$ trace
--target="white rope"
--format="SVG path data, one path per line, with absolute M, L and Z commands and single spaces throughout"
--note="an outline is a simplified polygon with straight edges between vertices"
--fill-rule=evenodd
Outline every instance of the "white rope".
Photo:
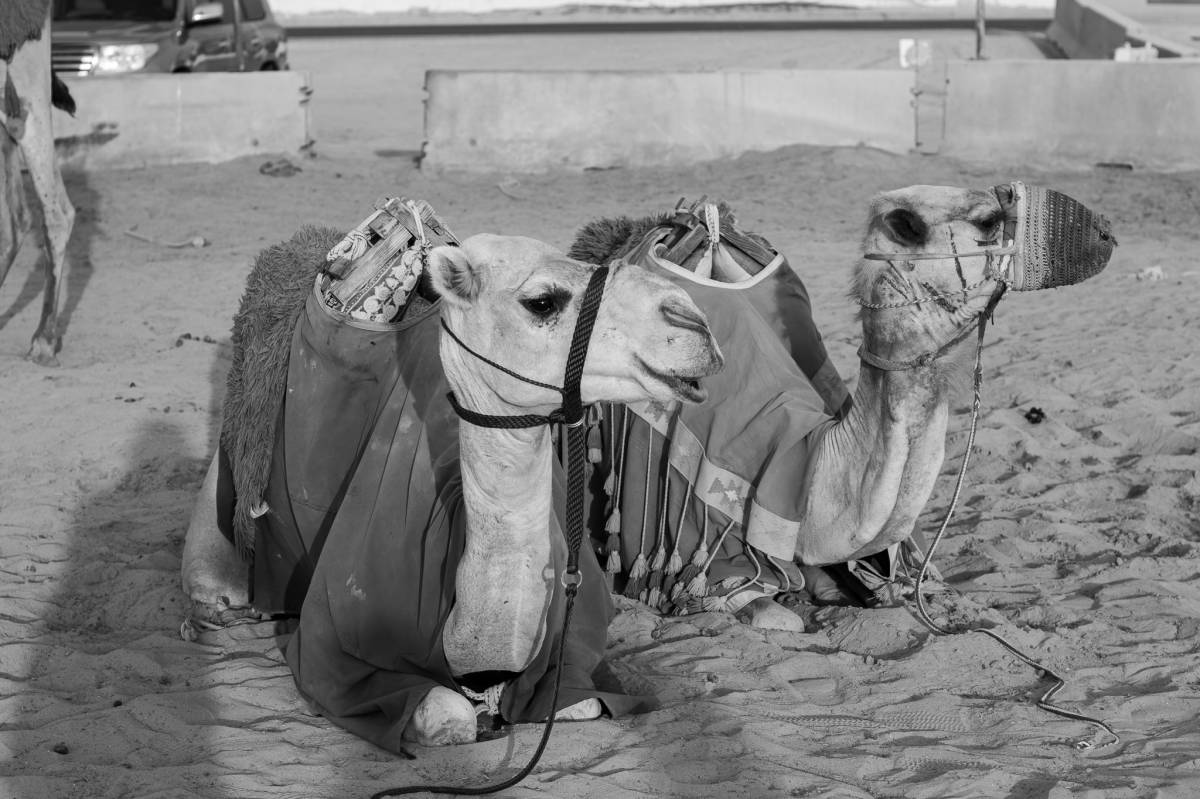
M 937 532 L 930 543 L 916 577 L 914 590 L 919 619 L 937 635 L 951 635 L 955 632 L 933 622 L 925 607 L 921 589 L 935 549 L 943 537 L 960 498 L 965 479 L 966 470 L 975 438 L 981 401 L 983 332 L 984 325 L 981 319 L 974 369 L 974 392 L 970 425 L 966 447 L 947 512 Z M 1102 720 L 1052 704 L 1050 700 L 1066 685 L 1066 681 L 1051 669 L 1034 660 L 1002 636 L 987 628 L 973 627 L 965 631 L 976 632 L 989 636 L 1020 660 L 1054 682 L 1035 703 L 1038 708 L 1062 717 L 1087 723 L 1102 729 L 1111 736 L 1111 740 L 1099 745 L 1087 740 L 1075 741 L 1074 748 L 1083 751 L 1120 744 L 1121 738 L 1112 727 Z
M 499 715 L 500 701 L 507 683 L 503 682 L 490 686 L 480 693 L 463 686 L 459 688 L 465 696 L 477 704 L 482 704 L 490 715 Z

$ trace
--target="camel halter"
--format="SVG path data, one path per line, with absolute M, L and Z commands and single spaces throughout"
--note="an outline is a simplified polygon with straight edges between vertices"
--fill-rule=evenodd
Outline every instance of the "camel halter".
M 580 391 L 580 384 L 591 335 L 601 302 L 609 267 L 597 267 L 592 273 L 583 295 L 568 355 L 563 385 L 560 387 L 529 378 L 487 357 L 470 347 L 451 329 L 443 318 L 440 325 L 450 338 L 466 352 L 495 369 L 525 383 L 560 393 L 563 398 L 562 406 L 548 415 L 528 414 L 507 416 L 484 414 L 463 407 L 451 391 L 447 397 L 456 414 L 465 421 L 476 426 L 506 429 L 526 428 L 562 423 L 573 429 L 583 424 L 584 412 Z
M 482 795 L 494 793 L 516 785 L 532 773 L 547 746 L 555 721 L 564 666 L 564 658 L 575 600 L 583 578 L 579 570 L 579 555 L 584 535 L 584 509 L 586 446 L 585 412 L 580 393 L 581 380 L 591 335 L 601 302 L 609 267 L 598 267 L 593 272 L 583 295 L 568 355 L 562 388 L 530 379 L 482 355 L 468 346 L 442 321 L 443 328 L 460 347 L 481 361 L 523 382 L 560 392 L 563 398 L 562 407 L 546 416 L 532 414 L 512 416 L 502 416 L 477 413 L 461 406 L 451 391 L 448 398 L 457 415 L 465 422 L 484 427 L 508 429 L 532 427 L 562 423 L 567 429 L 567 487 L 564 529 L 567 541 L 567 563 L 560 580 L 565 590 L 566 602 L 556 663 L 551 706 L 539 744 L 527 765 L 509 778 L 493 785 L 477 787 L 415 785 L 386 790 L 373 794 L 372 799 L 426 792 L 459 795 Z
M 974 317 L 974 323 L 966 326 L 955 334 L 950 340 L 938 347 L 908 360 L 893 360 L 868 351 L 865 341 L 858 347 L 857 355 L 864 363 L 885 371 L 902 371 L 927 366 L 965 339 L 977 327 L 982 331 L 982 320 L 990 315 L 1008 287 L 1006 282 L 994 273 L 992 262 L 993 256 L 1007 254 L 1011 248 L 1005 247 L 996 247 L 961 253 L 941 254 L 902 255 L 879 253 L 866 253 L 863 257 L 869 260 L 885 260 L 895 270 L 894 261 L 947 259 L 982 256 L 988 258 L 984 279 L 956 291 L 930 293 L 913 299 L 888 303 L 871 303 L 858 299 L 858 304 L 867 310 L 887 310 L 908 307 L 951 297 L 966 297 L 990 281 L 996 281 L 1000 287 L 989 300 L 986 309 Z

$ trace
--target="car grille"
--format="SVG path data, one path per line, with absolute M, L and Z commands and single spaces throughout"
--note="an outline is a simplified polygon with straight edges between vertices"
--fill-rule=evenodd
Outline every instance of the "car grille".
M 61 43 L 54 42 L 52 46 L 52 59 L 53 69 L 57 72 L 70 75 L 87 75 L 91 73 L 97 60 L 97 49 L 89 44 Z

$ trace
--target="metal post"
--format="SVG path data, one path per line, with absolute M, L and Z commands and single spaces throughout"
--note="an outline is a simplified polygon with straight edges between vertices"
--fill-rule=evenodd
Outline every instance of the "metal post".
M 975 56 L 976 60 L 981 60 L 985 59 L 986 14 L 986 0 L 976 0 L 975 26 L 976 36 L 976 52 Z
M 236 54 L 236 63 L 238 72 L 245 71 L 245 55 L 243 42 L 242 17 L 241 0 L 231 0 L 231 4 L 234 12 L 234 21 L 233 19 L 234 30 L 233 35 Z

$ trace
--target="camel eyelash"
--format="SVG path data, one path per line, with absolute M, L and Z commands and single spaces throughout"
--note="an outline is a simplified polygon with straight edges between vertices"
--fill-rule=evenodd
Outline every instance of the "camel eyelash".
M 560 312 L 565 308 L 572 296 L 570 292 L 560 288 L 553 288 L 539 294 L 521 299 L 520 304 L 530 313 L 542 318 L 547 318 Z

